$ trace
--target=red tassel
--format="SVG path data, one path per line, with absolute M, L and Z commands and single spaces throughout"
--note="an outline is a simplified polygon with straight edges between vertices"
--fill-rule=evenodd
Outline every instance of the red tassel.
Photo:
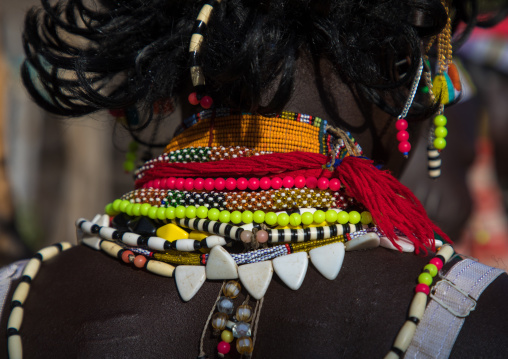
M 406 235 L 414 244 L 416 254 L 421 249 L 427 254 L 426 246 L 430 247 L 435 251 L 434 231 L 446 241 L 450 242 L 449 238 L 429 219 L 422 205 L 409 189 L 403 185 L 387 171 L 377 169 L 371 160 L 351 156 L 345 158 L 336 170 L 337 176 L 346 189 L 347 193 L 365 206 L 370 211 L 377 226 L 400 251 L 401 247 L 396 242 L 397 236 L 395 232 L 395 227 Z

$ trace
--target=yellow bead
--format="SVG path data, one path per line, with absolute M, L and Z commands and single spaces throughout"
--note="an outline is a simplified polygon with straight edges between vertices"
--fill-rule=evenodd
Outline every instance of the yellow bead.
M 225 285 L 223 289 L 223 294 L 227 297 L 234 299 L 235 298 L 239 295 L 241 290 L 241 286 L 239 282 L 235 281 L 231 280 L 233 281 L 228 281 Z
M 252 339 L 249 337 L 245 336 L 238 339 L 237 338 L 236 345 L 238 353 L 243 354 L 251 354 L 253 350 L 253 346 Z
M 158 237 L 164 238 L 165 239 L 169 241 L 173 241 L 179 239 L 188 239 L 189 237 L 189 233 L 183 229 L 176 225 L 172 223 L 170 223 L 159 228 L 156 233 Z
M 236 317 L 238 321 L 249 322 L 251 321 L 253 313 L 252 307 L 249 305 L 240 305 L 237 309 L 236 313 Z
M 221 334 L 221 339 L 226 342 L 229 343 L 231 343 L 234 339 L 234 337 L 232 332 L 228 330 L 223 330 Z
M 196 230 L 189 232 L 189 239 L 192 239 L 200 241 L 204 239 L 210 235 L 209 233 L 200 231 L 194 231 Z

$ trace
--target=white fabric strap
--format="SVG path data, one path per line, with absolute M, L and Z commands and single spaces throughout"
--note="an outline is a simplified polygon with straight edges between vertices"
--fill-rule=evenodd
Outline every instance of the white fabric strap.
M 12 281 L 18 279 L 21 275 L 25 267 L 29 260 L 22 260 L 13 263 L 0 269 L 0 319 L 5 308 L 5 302 L 7 298 L 7 294 L 9 293 L 10 285 Z
M 476 301 L 487 286 L 501 274 L 505 271 L 484 265 L 470 259 L 465 259 L 454 265 L 441 281 L 437 283 L 431 291 L 431 299 L 418 326 L 416 332 L 404 358 L 448 358 L 466 317 L 476 306 Z

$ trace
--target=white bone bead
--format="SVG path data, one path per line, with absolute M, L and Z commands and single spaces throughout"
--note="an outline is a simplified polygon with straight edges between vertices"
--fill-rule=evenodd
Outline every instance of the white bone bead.
M 7 328 L 14 328 L 18 330 L 20 329 L 22 323 L 24 311 L 22 307 L 18 306 L 13 308 L 9 317 L 8 321 Z
M 100 244 L 102 240 L 100 238 L 89 236 L 91 237 L 87 237 L 83 238 L 81 242 L 86 245 L 96 250 L 100 250 Z
M 282 281 L 291 289 L 298 290 L 302 284 L 305 277 L 308 266 L 308 257 L 306 252 L 300 252 L 274 258 L 272 262 L 274 270 Z
M 273 274 L 273 268 L 271 260 L 262 262 L 247 264 L 238 267 L 238 275 L 240 280 L 246 289 L 253 298 L 259 300 L 263 297 L 267 290 L 271 281 Z M 221 248 L 220 246 L 215 248 Z
M 223 246 L 227 243 L 224 237 L 215 235 L 213 235 L 208 237 L 204 240 L 206 244 L 206 247 L 211 248 L 218 245 Z
M 121 240 L 124 243 L 128 245 L 134 246 L 138 246 L 138 242 L 137 242 L 140 235 L 134 233 L 128 232 L 127 232 L 122 235 Z
M 59 254 L 60 251 L 59 250 L 56 246 L 51 246 L 44 248 L 37 253 L 42 256 L 42 260 L 45 261 L 50 259 L 54 257 Z
M 7 342 L 8 348 L 9 358 L 12 359 L 22 359 L 23 355 L 22 354 L 22 344 L 21 337 L 18 335 L 12 335 L 8 337 L 8 344 Z
M 421 292 L 417 292 L 414 297 L 411 303 L 408 315 L 410 317 L 414 317 L 420 319 L 421 319 L 424 313 L 426 307 L 427 301 L 427 296 L 425 293 Z
M 99 232 L 99 235 L 103 238 L 108 240 L 112 240 L 113 238 L 113 234 L 116 230 L 115 228 L 107 227 L 102 227 Z
M 101 245 L 102 250 L 111 256 L 116 258 L 118 257 L 118 253 L 122 248 L 122 247 L 112 242 L 107 241 L 103 241 L 102 240 Z
M 411 321 L 406 321 L 399 332 L 395 340 L 394 346 L 404 352 L 406 351 L 415 333 L 417 327 L 415 323 Z
M 91 232 L 91 227 L 95 224 L 91 222 L 85 220 L 85 221 L 81 226 L 81 228 L 85 233 L 90 234 Z M 80 219 L 76 222 L 78 223 L 85 219 Z
M 318 271 L 326 278 L 330 280 L 334 280 L 339 273 L 342 266 L 345 253 L 345 247 L 343 243 L 339 242 L 312 249 L 309 253 L 311 261 Z
M 73 245 L 71 243 L 67 242 L 60 242 L 61 248 L 62 246 L 62 251 L 68 250 L 69 249 L 73 247 Z
M 183 251 L 188 252 L 193 251 L 195 250 L 194 245 L 195 240 L 193 239 L 180 239 L 176 241 L 175 242 L 177 251 Z
M 347 251 L 360 250 L 374 248 L 379 247 L 380 243 L 380 239 L 378 235 L 374 233 L 368 233 L 352 239 L 351 241 L 346 242 L 345 247 Z
M 383 358 L 386 359 L 400 359 L 399 355 L 398 355 L 392 351 L 391 351 Z
M 23 305 L 25 300 L 26 300 L 28 293 L 30 289 L 30 285 L 28 283 L 24 282 L 20 282 L 15 291 L 12 298 L 12 301 L 18 301 Z
M 153 260 L 151 260 L 147 262 L 146 269 L 151 272 L 158 275 L 166 277 L 172 277 L 175 269 L 175 267 L 167 263 L 157 261 Z
M 201 266 L 197 266 L 179 265 L 175 270 L 175 280 L 177 287 L 179 293 L 183 301 L 187 302 L 194 297 L 201 287 L 206 280 L 205 268 Z
M 443 256 L 446 263 L 451 258 L 454 253 L 452 246 L 446 244 L 441 247 L 437 254 Z
M 27 275 L 28 276 L 33 280 L 36 276 L 40 268 L 41 262 L 40 260 L 36 258 L 32 258 L 28 263 L 23 272 L 23 275 Z
M 165 239 L 158 237 L 149 237 L 147 243 L 149 247 L 150 248 L 156 250 L 163 251 L 165 250 L 164 245 L 167 241 Z

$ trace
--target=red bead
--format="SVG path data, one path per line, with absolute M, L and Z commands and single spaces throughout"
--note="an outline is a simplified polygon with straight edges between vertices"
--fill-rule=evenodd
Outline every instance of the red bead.
M 400 142 L 407 141 L 409 138 L 409 134 L 408 132 L 404 130 L 405 131 L 399 131 L 396 136 L 398 141 Z
M 194 181 L 194 189 L 197 190 L 202 190 L 204 187 L 205 180 L 202 178 L 196 178 Z
M 442 260 L 436 257 L 434 258 L 432 258 L 429 263 L 432 264 L 436 266 L 438 270 L 441 270 L 443 266 L 443 264 Z
M 270 189 L 271 185 L 271 179 L 268 177 L 262 177 L 259 184 L 261 189 L 266 190 Z
M 281 188 L 283 183 L 282 179 L 278 177 L 275 177 L 271 179 L 271 187 L 276 190 Z
M 175 188 L 178 190 L 183 190 L 184 188 L 185 179 L 183 178 L 177 178 L 175 182 Z
M 292 177 L 288 176 L 285 176 L 283 180 L 283 186 L 286 188 L 292 188 L 294 184 L 294 179 Z
M 430 291 L 430 289 L 428 285 L 421 283 L 420 283 L 416 286 L 415 291 L 416 292 L 422 292 L 426 294 L 427 295 L 429 295 Z
M 306 181 L 304 176 L 296 176 L 294 179 L 294 186 L 299 189 L 305 187 Z
M 142 187 L 147 188 L 152 188 L 154 184 L 154 181 L 152 180 L 149 181 Z
M 189 178 L 185 180 L 184 185 L 184 189 L 187 191 L 192 191 L 194 188 L 194 180 L 195 179 Z
M 175 188 L 176 178 L 174 177 L 169 177 L 167 180 L 167 188 L 169 189 L 173 189 Z
M 407 129 L 408 125 L 407 121 L 404 119 L 400 119 L 396 121 L 396 125 L 395 126 L 397 130 L 402 131 Z
M 340 188 L 341 183 L 340 182 L 338 179 L 334 178 L 329 181 L 329 186 L 330 190 L 334 191 L 338 191 Z
M 256 178 L 250 178 L 248 181 L 248 188 L 252 190 L 256 190 L 258 189 L 260 184 L 259 185 L 259 180 Z
M 411 146 L 409 142 L 408 141 L 404 141 L 399 143 L 398 148 L 399 152 L 404 153 L 409 152 L 411 150 Z
M 232 190 L 236 189 L 237 183 L 236 179 L 232 178 L 228 178 L 225 185 L 226 189 L 231 190 Z
M 218 190 L 223 190 L 226 186 L 226 181 L 222 178 L 216 178 L 215 181 L 215 189 Z
M 157 179 L 153 181 L 153 187 L 156 188 L 160 188 L 161 181 L 158 179 Z
M 122 254 L 121 257 L 122 261 L 124 261 L 126 263 L 130 263 L 129 257 L 130 255 L 134 255 L 134 253 L 133 252 L 129 250 L 125 250 Z
M 209 109 L 213 104 L 213 99 L 209 96 L 203 96 L 200 101 L 200 105 L 205 109 Z
M 321 177 L 320 177 L 317 182 L 317 185 L 319 189 L 324 190 L 328 189 L 329 184 L 329 180 L 327 178 Z
M 218 344 L 217 348 L 218 352 L 222 354 L 227 354 L 230 350 L 230 344 L 224 341 L 222 341 Z
M 306 180 L 306 186 L 309 188 L 313 189 L 317 187 L 317 179 L 314 177 L 308 177 Z
M 248 180 L 245 178 L 242 177 L 237 179 L 237 186 L 238 190 L 243 190 L 247 189 L 248 185 Z
M 197 93 L 195 92 L 191 92 L 193 93 L 189 94 L 188 99 L 189 103 L 193 105 L 198 105 L 200 103 L 197 97 Z
M 204 186 L 205 190 L 210 191 L 214 189 L 215 187 L 215 182 L 213 178 L 207 178 L 206 180 L 205 178 Z
M 142 268 L 146 265 L 145 264 L 147 261 L 146 257 L 142 256 L 143 255 L 139 255 L 135 257 L 134 261 L 134 265 L 138 268 Z
M 167 189 L 167 178 L 163 178 L 160 183 L 161 188 L 163 189 Z

